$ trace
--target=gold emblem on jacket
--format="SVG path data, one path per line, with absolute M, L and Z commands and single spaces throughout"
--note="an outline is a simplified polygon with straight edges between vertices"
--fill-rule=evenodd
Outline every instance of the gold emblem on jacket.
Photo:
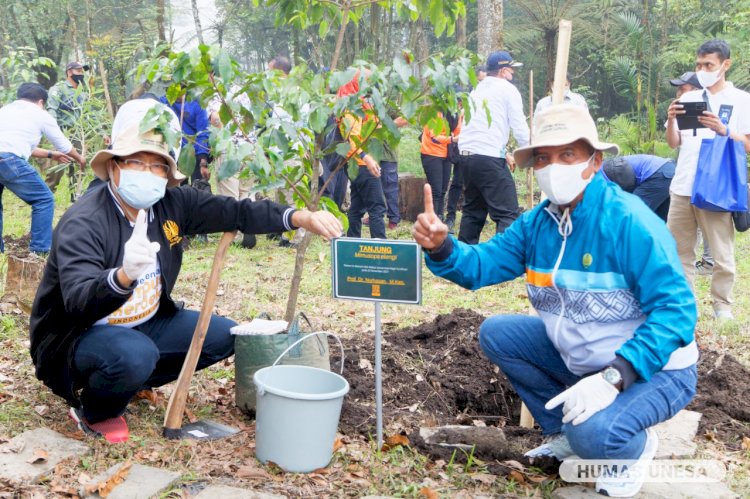
M 173 220 L 169 220 L 163 223 L 163 230 L 168 241 L 170 245 L 170 248 L 177 244 L 181 243 L 182 237 L 179 233 L 179 227 Z

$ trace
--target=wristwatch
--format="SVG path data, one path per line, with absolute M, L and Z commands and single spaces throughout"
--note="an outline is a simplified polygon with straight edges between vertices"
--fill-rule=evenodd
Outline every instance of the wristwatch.
M 623 383 L 623 379 L 621 374 L 619 370 L 612 366 L 607 366 L 601 373 L 604 379 L 609 383 L 615 387 L 618 391 L 622 391 Z
M 50 150 L 48 150 L 47 153 L 47 158 L 50 159 L 53 157 L 52 151 Z

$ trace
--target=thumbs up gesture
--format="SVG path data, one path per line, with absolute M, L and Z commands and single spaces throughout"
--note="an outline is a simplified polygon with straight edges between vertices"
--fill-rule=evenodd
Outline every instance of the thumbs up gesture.
M 412 231 L 413 236 L 417 243 L 427 250 L 438 248 L 443 244 L 448 234 L 448 226 L 442 222 L 436 214 L 434 208 L 431 187 L 428 183 L 424 185 L 424 212 L 418 215 Z
M 125 243 L 122 270 L 125 275 L 131 283 L 136 280 L 153 265 L 155 264 L 160 245 L 156 242 L 150 242 L 147 235 L 147 229 L 146 212 L 139 209 L 136 219 L 132 234 L 129 240 Z

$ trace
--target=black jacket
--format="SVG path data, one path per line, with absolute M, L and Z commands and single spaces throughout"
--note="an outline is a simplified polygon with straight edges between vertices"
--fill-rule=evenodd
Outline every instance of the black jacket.
M 77 407 L 72 369 L 72 356 L 77 338 L 97 321 L 115 311 L 128 300 L 133 290 L 120 288 L 114 277 L 114 271 L 122 265 L 125 244 L 132 234 L 132 227 L 116 204 L 107 182 L 91 189 L 64 214 L 54 232 L 51 250 L 34 303 L 30 320 L 31 355 L 36 367 L 36 376 L 60 396 Z M 159 314 L 172 314 L 177 310 L 170 296 L 181 267 L 183 250 L 180 242 L 183 236 L 236 230 L 256 234 L 291 230 L 292 209 L 269 201 L 253 202 L 212 195 L 189 187 L 167 189 L 165 197 L 149 210 L 147 233 L 150 240 L 160 243 L 158 259 L 161 268 L 162 286 Z

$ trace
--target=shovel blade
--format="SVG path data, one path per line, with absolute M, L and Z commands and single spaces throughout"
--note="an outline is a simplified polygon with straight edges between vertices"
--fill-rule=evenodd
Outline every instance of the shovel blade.
M 239 429 L 208 420 L 195 422 L 187 424 L 178 429 L 163 428 L 163 433 L 166 438 L 175 439 L 215 440 L 231 436 L 239 432 Z

